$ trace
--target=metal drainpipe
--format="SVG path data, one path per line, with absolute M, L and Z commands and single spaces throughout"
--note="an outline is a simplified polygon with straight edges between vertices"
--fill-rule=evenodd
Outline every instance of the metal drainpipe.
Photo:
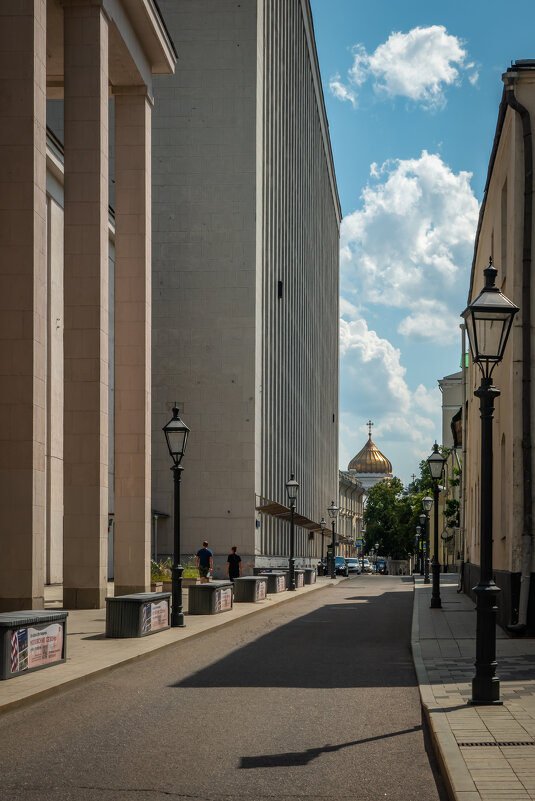
M 531 273 L 533 194 L 533 163 L 531 122 L 529 111 L 519 103 L 514 94 L 514 85 L 519 73 L 512 70 L 503 76 L 505 87 L 505 99 L 508 105 L 519 114 L 522 125 L 524 148 L 524 208 L 523 231 L 522 304 L 522 428 L 523 462 L 523 514 L 521 584 L 518 623 L 509 625 L 508 629 L 517 633 L 524 633 L 527 626 L 527 614 L 530 588 L 532 555 L 532 493 L 531 438 Z

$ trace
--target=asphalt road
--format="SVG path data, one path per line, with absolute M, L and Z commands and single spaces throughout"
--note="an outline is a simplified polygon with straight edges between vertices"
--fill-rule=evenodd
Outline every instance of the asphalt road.
M 84 685 L 0 717 L 0 799 L 42 801 L 181 801 L 186 798 L 195 801 L 280 801 L 287 799 L 374 801 L 442 801 L 446 799 L 424 728 L 409 644 L 413 588 L 411 579 L 385 576 L 359 576 L 160 652 L 140 662 L 114 670 Z

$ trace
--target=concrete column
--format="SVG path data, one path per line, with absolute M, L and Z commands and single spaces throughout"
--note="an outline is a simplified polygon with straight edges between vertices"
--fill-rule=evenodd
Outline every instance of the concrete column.
M 0 611 L 43 607 L 45 500 L 46 268 L 46 0 L 4 0 L 0 5 L 0 221 L 0 505 L 1 514 Z
M 65 249 L 64 263 L 65 323 L 64 348 L 65 357 L 64 474 L 64 605 L 68 608 L 98 608 L 104 605 L 107 574 L 108 474 L 108 76 L 108 20 L 102 9 L 90 0 L 64 0 L 65 82 Z
M 115 508 L 114 571 L 116 595 L 148 590 L 150 582 L 151 496 L 151 192 L 151 102 L 147 96 L 146 87 L 127 87 L 122 91 L 115 88 L 115 420 Z

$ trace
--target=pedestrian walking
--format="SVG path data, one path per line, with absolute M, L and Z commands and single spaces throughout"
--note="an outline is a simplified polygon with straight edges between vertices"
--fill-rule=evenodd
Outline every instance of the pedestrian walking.
M 197 551 L 196 558 L 196 565 L 199 571 L 200 583 L 208 583 L 210 574 L 211 574 L 213 567 L 213 552 L 208 547 L 208 542 L 203 540 L 202 548 Z
M 227 558 L 226 574 L 230 581 L 234 582 L 234 579 L 240 577 L 242 574 L 242 562 L 241 558 L 237 553 L 237 546 L 232 546 L 231 551 Z

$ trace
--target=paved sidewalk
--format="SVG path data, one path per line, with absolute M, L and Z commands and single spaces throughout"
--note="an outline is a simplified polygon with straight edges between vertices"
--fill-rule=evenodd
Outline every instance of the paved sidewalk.
M 466 595 L 457 592 L 457 576 L 444 573 L 441 577 L 442 609 L 430 609 L 431 584 L 424 584 L 422 577 L 416 576 L 412 636 L 413 657 L 418 678 L 422 703 L 429 723 L 435 749 L 452 799 L 459 801 L 518 801 L 535 800 L 535 639 L 511 638 L 497 626 L 497 674 L 500 680 L 502 706 L 467 706 L 471 694 L 471 681 L 474 675 L 476 618 L 474 605 Z
M 198 636 L 213 629 L 228 625 L 249 615 L 261 613 L 306 594 L 338 583 L 341 579 L 318 578 L 317 583 L 303 587 L 293 592 L 287 591 L 269 596 L 263 601 L 256 603 L 237 603 L 230 611 L 214 615 L 187 615 L 187 590 L 183 594 L 183 604 L 186 615 L 184 628 L 175 628 L 142 638 L 124 639 L 106 639 L 105 634 L 105 609 L 95 610 L 70 610 L 67 620 L 67 659 L 65 663 L 0 682 L 0 714 L 21 705 L 32 701 L 120 665 L 142 658 L 162 648 L 174 645 L 182 640 Z M 45 589 L 45 606 L 54 610 L 61 609 L 61 587 L 50 586 Z M 113 585 L 108 585 L 108 593 L 113 595 Z

